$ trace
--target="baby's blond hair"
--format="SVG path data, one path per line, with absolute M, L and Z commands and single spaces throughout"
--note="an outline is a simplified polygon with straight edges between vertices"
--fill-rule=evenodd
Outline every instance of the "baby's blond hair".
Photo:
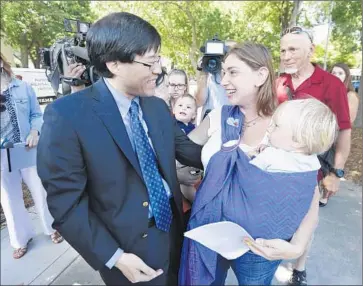
M 330 108 L 320 101 L 314 98 L 286 101 L 278 107 L 273 116 L 277 120 L 288 120 L 292 129 L 293 136 L 292 140 L 303 146 L 307 154 L 320 154 L 328 150 L 332 146 L 336 139 L 338 130 L 337 120 L 335 114 L 330 109 Z

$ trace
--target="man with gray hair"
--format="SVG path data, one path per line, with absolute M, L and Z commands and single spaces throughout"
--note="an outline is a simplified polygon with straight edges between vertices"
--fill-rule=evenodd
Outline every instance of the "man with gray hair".
M 277 80 L 277 94 L 279 103 L 293 99 L 300 99 L 310 97 L 314 97 L 327 105 L 336 115 L 339 127 L 339 131 L 335 146 L 332 153 L 332 159 L 327 162 L 321 159 L 322 167 L 327 166 L 326 168 L 322 168 L 318 178 L 319 185 L 323 191 L 323 195 L 320 202 L 320 206 L 325 206 L 329 197 L 333 195 L 338 191 L 340 180 L 344 175 L 344 166 L 349 155 L 351 142 L 351 125 L 349 115 L 349 108 L 346 93 L 346 89 L 340 80 L 329 73 L 323 70 L 316 64 L 311 63 L 311 59 L 314 51 L 314 47 L 312 35 L 305 29 L 297 26 L 286 29 L 283 33 L 280 43 L 280 50 L 281 66 L 284 72 Z M 308 252 L 311 246 L 308 246 L 304 254 L 297 260 L 289 285 L 307 285 L 305 266 Z

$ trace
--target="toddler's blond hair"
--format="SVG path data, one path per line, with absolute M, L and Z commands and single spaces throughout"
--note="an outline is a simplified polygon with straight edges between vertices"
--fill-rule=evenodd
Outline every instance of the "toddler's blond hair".
M 328 150 L 332 146 L 336 139 L 338 130 L 337 122 L 335 114 L 330 109 L 330 108 L 320 101 L 314 98 L 307 98 L 309 99 L 293 100 L 287 101 L 281 104 L 276 110 L 273 116 L 276 120 L 288 120 L 292 129 L 293 136 L 292 140 L 303 146 L 307 154 L 320 154 Z

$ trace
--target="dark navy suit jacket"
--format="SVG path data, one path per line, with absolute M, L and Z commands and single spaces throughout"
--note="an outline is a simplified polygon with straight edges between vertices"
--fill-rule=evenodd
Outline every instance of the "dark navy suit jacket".
M 113 97 L 102 79 L 90 87 L 60 99 L 47 106 L 44 115 L 44 122 L 38 146 L 37 165 L 39 175 L 47 192 L 49 209 L 55 220 L 53 225 L 95 270 L 101 270 L 119 247 L 126 252 L 136 254 L 142 259 L 145 255 L 145 249 L 136 246 L 148 228 L 148 208 L 145 203 L 150 201 L 136 155 L 133 150 L 120 113 Z M 158 160 L 159 168 L 163 177 L 169 185 L 178 210 L 174 215 L 181 219 L 182 215 L 182 197 L 176 175 L 175 159 L 183 164 L 201 168 L 201 147 L 190 141 L 177 125 L 164 101 L 156 97 L 140 97 L 140 104 Z

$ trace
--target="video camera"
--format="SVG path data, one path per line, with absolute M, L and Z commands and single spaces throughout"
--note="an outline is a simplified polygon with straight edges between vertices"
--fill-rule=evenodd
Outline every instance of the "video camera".
M 66 95 L 72 92 L 70 86 L 90 85 L 97 80 L 98 77 L 95 73 L 93 68 L 90 64 L 86 46 L 86 35 L 91 25 L 90 23 L 69 19 L 64 19 L 64 27 L 66 32 L 74 33 L 74 37 L 67 37 L 58 40 L 49 48 L 44 48 L 40 49 L 41 59 L 41 63 L 46 69 L 46 75 L 57 97 Z M 65 71 L 67 71 L 70 64 L 76 63 L 76 62 L 84 65 L 86 69 L 80 78 L 73 78 L 64 76 Z M 60 83 L 61 85 L 61 93 L 60 90 Z
M 202 70 L 209 73 L 214 74 L 219 73 L 221 70 L 221 65 L 223 58 L 227 51 L 227 48 L 224 42 L 218 39 L 218 35 L 216 35 L 211 39 L 213 40 L 207 40 L 204 46 L 201 47 L 200 50 L 203 54 L 202 61 L 201 59 L 201 64 L 198 68 L 198 70 Z

